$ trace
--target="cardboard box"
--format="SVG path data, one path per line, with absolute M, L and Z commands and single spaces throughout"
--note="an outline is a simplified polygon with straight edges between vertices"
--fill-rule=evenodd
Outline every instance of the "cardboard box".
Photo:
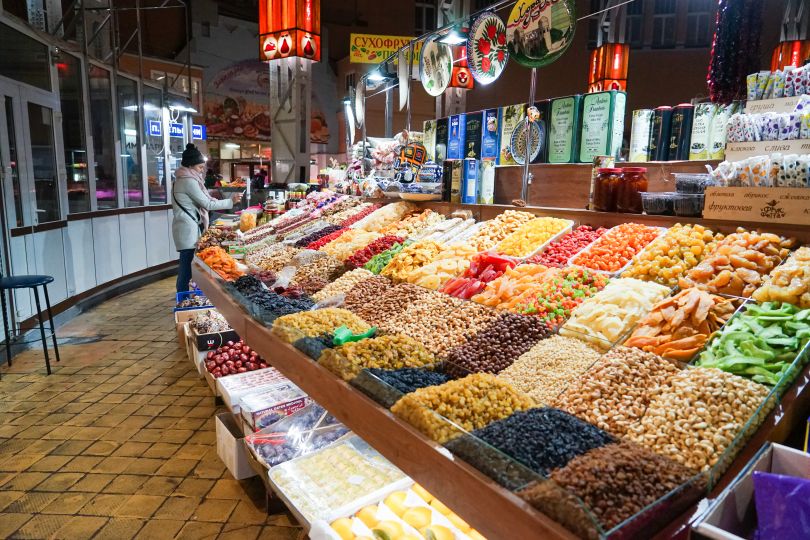
M 710 502 L 707 511 L 692 525 L 695 531 L 709 538 L 723 540 L 745 540 L 754 536 L 757 526 L 752 472 L 761 471 L 810 479 L 810 455 L 795 449 L 773 443 L 766 443 L 733 481 L 715 500 Z
M 240 410 L 240 400 L 242 396 L 260 391 L 288 380 L 279 371 L 271 367 L 262 369 L 229 375 L 216 379 L 216 395 L 222 396 L 224 403 L 233 414 L 239 414 Z
M 253 392 L 243 395 L 240 399 L 240 411 L 244 422 L 249 426 L 251 431 L 257 431 L 294 412 L 303 408 L 311 402 L 308 396 L 299 388 L 290 381 L 284 381 L 257 392 Z
M 221 413 L 216 416 L 216 425 L 217 451 L 218 455 L 236 480 L 240 480 L 252 477 L 256 475 L 248 460 L 247 450 L 244 444 L 244 438 L 234 417 L 228 413 Z
M 180 345 L 184 347 L 186 344 L 186 338 L 188 331 L 188 326 L 187 322 L 195 315 L 205 310 L 212 309 L 209 307 L 199 307 L 201 308 L 179 310 L 174 312 L 175 321 Z
M 240 338 L 236 332 L 232 330 L 202 334 L 198 333 L 189 323 L 187 331 L 187 334 L 196 341 L 198 350 L 203 351 L 214 350 L 220 347 L 229 341 L 237 342 Z M 188 314 L 182 316 L 187 317 L 185 321 L 190 321 L 194 316 L 208 311 L 216 311 L 211 307 L 176 312 L 176 317 L 180 314 Z

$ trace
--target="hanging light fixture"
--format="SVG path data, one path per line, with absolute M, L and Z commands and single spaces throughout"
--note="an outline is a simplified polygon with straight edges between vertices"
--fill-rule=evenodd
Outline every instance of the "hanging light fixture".
M 609 0 L 605 11 L 600 15 L 597 32 L 597 46 L 591 53 L 589 65 L 588 86 L 588 92 L 596 92 L 608 90 L 617 90 L 626 91 L 627 86 L 629 59 L 629 45 L 625 43 L 626 25 L 626 5 L 619 5 L 619 0 Z
M 293 57 L 298 57 L 320 62 L 321 55 L 320 44 L 320 0 L 259 0 L 259 21 L 260 59 L 264 61 Z
M 810 40 L 808 40 L 808 20 L 810 20 L 810 11 L 805 1 L 788 0 L 785 9 L 781 26 L 780 42 L 773 51 L 771 65 L 771 71 L 781 70 L 788 66 L 801 67 L 810 57 Z
M 469 90 L 474 89 L 474 79 L 467 60 L 467 49 L 466 44 L 451 46 L 453 57 L 453 66 L 451 79 L 448 87 Z

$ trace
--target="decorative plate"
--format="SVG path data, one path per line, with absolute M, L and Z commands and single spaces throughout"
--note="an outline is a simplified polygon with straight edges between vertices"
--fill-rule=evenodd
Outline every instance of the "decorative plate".
M 559 0 L 552 2 L 545 0 L 517 0 L 508 18 L 506 39 L 509 52 L 515 61 L 527 67 L 541 67 L 556 61 L 572 43 L 576 26 L 575 5 L 574 0 Z
M 426 41 L 421 51 L 420 60 L 420 75 L 423 86 L 429 95 L 436 97 L 442 94 L 448 86 L 451 80 L 453 63 L 453 58 L 451 48 L 446 44 L 436 41 L 436 38 L 431 38 Z
M 520 165 L 525 165 L 526 147 L 526 125 L 523 121 L 520 127 L 514 130 L 512 134 L 510 143 L 512 156 L 515 162 Z M 541 126 L 537 123 L 531 123 L 530 128 L 529 147 L 530 145 L 529 158 L 529 163 L 538 157 L 541 149 L 542 133 Z
M 494 12 L 485 12 L 478 17 L 472 25 L 466 47 L 469 66 L 476 81 L 481 84 L 488 84 L 496 80 L 501 74 L 507 63 L 509 54 L 506 42 L 506 27 L 502 20 Z

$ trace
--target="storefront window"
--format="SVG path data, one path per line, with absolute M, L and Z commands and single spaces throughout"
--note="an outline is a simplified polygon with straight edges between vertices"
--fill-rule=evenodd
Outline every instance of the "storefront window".
M 90 116 L 93 137 L 94 157 L 95 161 L 94 166 L 96 178 L 96 195 L 99 209 L 117 208 L 117 187 L 115 167 L 114 134 L 111 95 L 111 77 L 108 71 L 92 64 L 89 69 L 89 81 L 90 108 L 92 112 Z
M 32 38 L 4 24 L 0 24 L 0 72 L 2 76 L 49 91 L 51 90 L 51 85 L 48 47 Z
M 11 172 L 11 177 L 16 217 L 16 227 L 23 227 L 24 221 L 20 180 L 18 165 L 17 147 L 15 134 L 14 113 L 12 98 L 7 96 L 5 98 L 5 114 L 7 125 L 7 129 L 9 140 L 9 152 L 8 161 Z
M 119 123 L 121 147 L 121 168 L 124 180 L 124 199 L 126 207 L 142 206 L 144 202 L 143 195 L 142 172 L 140 162 L 140 131 L 138 90 L 136 81 L 118 76 L 116 85 L 117 89 L 119 116 Z
M 144 85 L 143 90 L 145 138 L 146 142 L 146 158 L 147 182 L 150 204 L 165 204 L 167 199 L 164 146 L 162 119 L 162 112 L 163 102 L 161 90 Z
M 35 194 L 37 222 L 41 223 L 60 220 L 60 212 L 58 186 L 55 162 L 55 156 L 52 109 L 28 102 L 28 115 Z
M 62 129 L 66 171 L 69 213 L 87 212 L 91 210 L 90 192 L 84 124 L 82 82 L 80 67 L 80 61 L 75 57 L 64 54 L 57 64 L 57 68 L 62 118 Z
M 169 169 L 172 180 L 174 179 L 175 171 L 181 166 L 182 156 L 187 140 L 190 140 L 190 134 L 185 132 L 189 129 L 190 123 L 188 120 L 188 113 L 175 111 L 170 111 L 171 121 L 170 119 L 169 156 Z M 181 133 L 177 131 L 171 132 L 171 124 L 179 124 L 183 126 Z

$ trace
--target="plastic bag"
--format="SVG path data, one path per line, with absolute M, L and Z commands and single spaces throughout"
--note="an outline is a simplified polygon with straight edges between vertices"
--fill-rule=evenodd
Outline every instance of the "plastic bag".
M 753 475 L 755 502 L 757 513 L 758 526 L 755 539 L 762 540 L 800 538 L 808 538 L 810 534 L 810 479 L 801 478 L 758 471 L 754 471 Z
M 312 311 L 319 309 L 331 307 L 342 307 L 344 303 L 345 299 L 345 293 L 339 293 L 341 294 L 334 295 L 319 302 L 313 305 L 310 309 Z

